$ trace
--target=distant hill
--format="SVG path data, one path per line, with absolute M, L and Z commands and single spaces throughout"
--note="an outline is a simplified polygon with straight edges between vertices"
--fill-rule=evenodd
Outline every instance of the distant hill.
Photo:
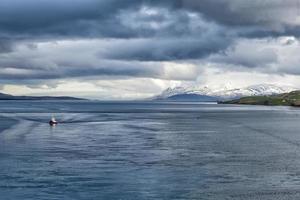
M 177 101 L 192 101 L 209 102 L 214 102 L 218 101 L 218 99 L 214 97 L 204 95 L 192 94 L 177 94 L 179 95 L 174 95 L 166 98 L 166 100 Z
M 6 99 L 13 98 L 13 96 L 11 95 L 6 94 L 2 93 L 0 93 L 0 99 Z
M 0 94 L 0 100 L 84 100 L 84 99 L 72 97 L 64 96 L 15 96 L 7 94 L 1 93 Z
M 280 94 L 279 95 L 263 96 L 257 96 L 243 97 L 239 99 L 221 102 L 219 103 L 228 104 L 236 104 L 255 105 L 264 105 L 283 106 L 300 106 L 300 91 L 292 91 L 292 92 Z

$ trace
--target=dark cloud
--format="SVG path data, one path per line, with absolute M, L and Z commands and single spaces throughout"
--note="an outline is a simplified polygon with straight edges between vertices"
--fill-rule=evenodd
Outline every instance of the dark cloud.
M 145 40 L 141 40 L 126 42 L 117 43 L 113 46 L 109 47 L 106 52 L 102 56 L 109 59 L 123 60 L 154 61 L 169 61 L 191 59 L 199 59 L 209 55 L 212 53 L 216 53 L 227 48 L 230 43 L 230 38 L 223 37 L 223 38 L 218 37 L 204 38 L 197 39 L 187 39 L 177 38 L 167 39 Z
M 106 25 L 111 23 L 111 26 L 119 24 L 113 24 L 114 20 L 113 19 L 121 9 L 132 8 L 136 5 L 137 1 L 131 0 L 125 0 L 121 1 L 113 0 L 83 0 L 66 0 L 62 1 L 58 0 L 30 0 L 26 1 L 18 0 L 2 0 L 0 6 L 0 29 L 3 34 L 12 34 L 18 38 L 37 36 L 47 36 L 51 35 L 58 36 L 90 36 L 105 35 L 105 30 L 110 29 Z M 113 36 L 116 33 L 112 32 Z
M 202 19 L 200 15 L 195 15 L 185 11 L 176 9 L 177 4 L 173 2 L 164 1 L 164 4 L 158 1 L 112 0 L 89 0 L 85 1 L 75 0 L 60 1 L 56 0 L 50 1 L 46 0 L 42 1 L 30 0 L 26 2 L 19 0 L 10 1 L 4 0 L 0 9 L 0 35 L 8 35 L 17 42 L 20 40 L 36 40 L 41 39 L 50 40 L 90 38 L 119 38 L 126 39 L 148 38 L 148 41 L 133 42 L 129 41 L 119 47 L 116 44 L 108 48 L 105 58 L 120 60 L 159 61 L 166 61 L 188 59 L 198 59 L 210 54 L 223 50 L 230 45 L 231 37 L 223 28 Z
M 161 23 L 166 20 L 171 20 L 165 18 L 164 13 L 147 14 L 140 12 L 142 7 L 156 5 L 155 9 L 164 9 L 166 10 L 158 10 L 164 12 L 169 9 L 169 3 L 157 3 L 157 0 L 152 1 L 142 0 L 63 0 L 29 0 L 25 1 L 19 0 L 3 0 L 0 4 L 0 37 L 8 36 L 15 39 L 60 38 L 80 38 L 84 37 L 89 38 L 126 38 L 147 37 L 155 35 L 160 30 L 147 25 L 154 22 Z M 175 24 L 176 19 L 174 19 L 172 24 L 164 28 L 166 29 Z M 135 24 L 143 21 L 146 23 L 136 26 Z M 183 31 L 173 29 L 168 32 L 172 32 Z M 180 14 L 171 16 L 179 19 Z M 181 29 L 180 24 L 176 29 Z M 184 25 L 183 21 L 181 21 L 181 25 Z
M 188 18 L 182 16 L 192 12 L 203 16 L 208 20 L 233 28 L 241 34 L 252 34 L 256 33 L 261 35 L 291 31 L 297 25 L 295 20 L 300 14 L 300 3 L 296 0 L 255 0 L 251 1 L 231 0 L 203 0 L 199 1 L 191 0 L 166 0 L 162 1 L 154 0 L 66 0 L 28 0 L 24 1 L 20 0 L 2 0 L 0 4 L 0 36 L 9 36 L 17 39 L 43 37 L 103 37 L 126 38 L 147 37 L 161 35 L 161 32 L 171 35 L 178 33 L 183 34 L 189 34 L 189 29 L 185 27 L 189 22 Z M 152 27 L 151 24 L 163 25 L 166 21 L 171 23 L 159 28 Z M 149 12 L 140 8 L 152 8 L 157 10 L 157 13 Z M 173 12 L 173 14 L 168 16 L 164 12 Z
M 96 76 L 120 76 L 166 78 L 165 71 L 160 61 L 199 60 L 203 62 L 214 62 L 228 64 L 248 68 L 254 68 L 263 67 L 278 62 L 278 56 L 272 48 L 256 50 L 245 47 L 231 51 L 240 39 L 271 38 L 276 38 L 280 36 L 300 36 L 299 19 L 300 13 L 298 0 L 254 0 L 250 1 L 232 0 L 203 0 L 199 1 L 191 0 L 53 0 L 2 0 L 0 4 L 0 78 L 4 81 L 12 80 L 17 82 L 21 79 L 27 81 L 39 79 L 43 80 Z M 51 43 L 57 41 L 70 41 L 56 46 L 67 46 L 68 48 L 59 49 L 52 46 L 48 49 L 40 47 L 39 43 Z M 91 41 L 79 47 L 73 47 L 69 43 L 75 43 L 80 40 Z M 286 41 L 287 44 L 293 45 L 292 41 Z
M 197 12 L 201 13 L 209 18 L 224 24 L 234 26 L 255 26 L 259 25 L 290 24 L 294 24 L 293 20 L 299 15 L 300 4 L 298 0 L 254 0 L 250 1 L 232 0 L 203 0 L 199 1 L 189 0 L 182 0 L 181 7 L 183 9 L 188 9 Z

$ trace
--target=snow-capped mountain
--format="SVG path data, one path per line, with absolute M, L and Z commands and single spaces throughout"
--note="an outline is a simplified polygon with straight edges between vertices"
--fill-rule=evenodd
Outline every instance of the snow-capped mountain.
M 255 96 L 272 95 L 290 92 L 294 90 L 298 90 L 296 88 L 285 86 L 280 86 L 268 84 L 262 84 L 258 85 L 254 85 L 243 88 L 234 89 L 228 90 L 216 91 L 210 94 L 210 95 L 223 98 L 224 99 L 231 99 L 238 98 L 246 96 Z
M 178 86 L 179 87 L 169 88 L 168 88 L 164 91 L 163 91 L 161 95 L 157 96 L 158 97 L 162 98 L 162 99 L 170 97 L 175 95 L 182 94 L 192 94 L 205 95 L 209 95 L 213 91 L 206 86 L 202 87 L 192 86 L 188 87 Z
M 182 97 L 184 94 L 186 99 L 190 94 L 194 98 L 196 94 L 197 95 L 205 97 L 213 97 L 217 100 L 223 100 L 234 99 L 246 96 L 253 96 L 272 95 L 290 92 L 297 89 L 292 87 L 286 86 L 280 86 L 269 84 L 260 84 L 258 85 L 254 85 L 243 88 L 229 89 L 226 88 L 212 89 L 206 86 L 202 87 L 198 86 L 189 86 L 185 87 L 183 86 L 171 88 L 169 88 L 164 91 L 159 95 L 154 98 L 155 99 L 174 99 L 178 96 Z

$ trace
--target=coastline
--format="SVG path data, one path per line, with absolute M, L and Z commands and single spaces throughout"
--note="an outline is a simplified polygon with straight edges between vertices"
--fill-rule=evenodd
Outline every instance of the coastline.
M 230 101 L 217 102 L 220 104 L 228 104 L 247 105 L 255 105 L 274 106 L 284 106 L 299 107 L 300 105 L 300 91 L 292 91 L 292 92 L 275 95 L 265 96 L 253 96 L 243 97 L 239 99 L 229 100 Z

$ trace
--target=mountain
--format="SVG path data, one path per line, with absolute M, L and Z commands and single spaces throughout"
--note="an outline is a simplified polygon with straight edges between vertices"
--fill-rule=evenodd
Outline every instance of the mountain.
M 285 93 L 296 90 L 298 89 L 286 86 L 280 86 L 269 84 L 260 84 L 258 85 L 254 85 L 243 88 L 242 88 L 227 90 L 213 92 L 211 95 L 216 96 L 221 98 L 219 99 L 235 99 L 247 96 L 256 96 L 273 95 Z
M 204 95 L 194 94 L 178 94 L 176 95 L 175 95 L 168 97 L 168 100 L 177 101 L 195 101 L 210 102 L 214 102 L 218 101 L 218 99 L 214 97 Z
M 232 100 L 223 102 L 221 102 L 219 103 L 226 104 L 237 104 L 256 105 L 265 105 L 284 106 L 300 106 L 300 91 L 292 91 L 292 92 L 280 94 L 279 95 L 263 96 L 255 96 L 243 97 L 239 99 Z
M 164 91 L 159 95 L 153 98 L 155 100 L 193 100 L 197 99 L 200 101 L 220 101 L 236 99 L 247 96 L 254 96 L 273 95 L 290 92 L 297 89 L 290 87 L 284 86 L 280 86 L 269 84 L 260 84 L 258 85 L 254 85 L 243 88 L 229 89 L 225 88 L 217 89 L 213 90 L 206 86 L 202 87 L 196 86 L 182 87 L 169 88 Z
M 0 93 L 0 99 L 8 99 L 14 97 L 12 95 L 4 94 L 5 93 Z
M 85 99 L 71 97 L 65 96 L 56 96 L 58 97 L 52 96 L 16 96 L 10 95 L 8 94 L 0 93 L 0 100 L 83 100 Z

